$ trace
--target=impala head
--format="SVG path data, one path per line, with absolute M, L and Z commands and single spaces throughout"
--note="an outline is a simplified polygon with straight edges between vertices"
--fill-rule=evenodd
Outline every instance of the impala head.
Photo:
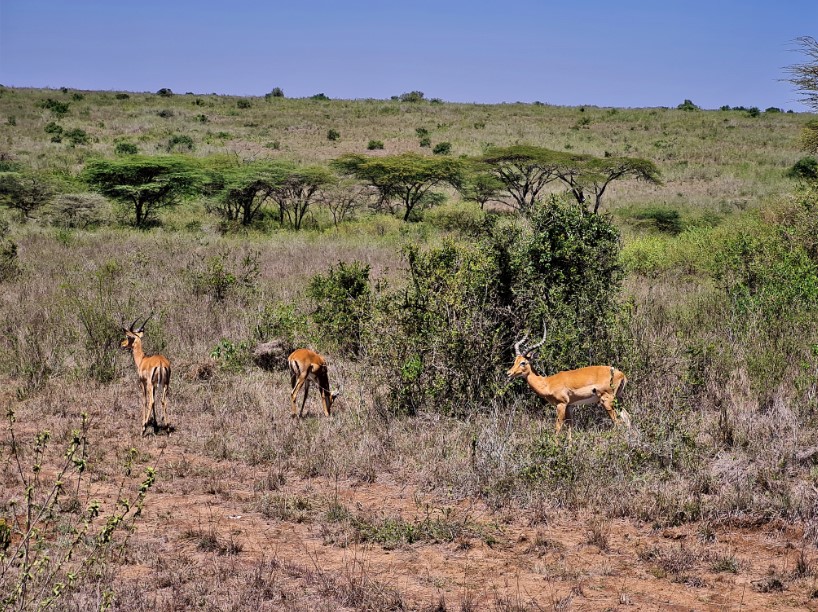
M 136 326 L 138 318 L 127 328 L 123 324 L 122 329 L 126 337 L 121 341 L 120 346 L 123 350 L 132 350 L 136 339 L 141 339 L 144 334 L 144 328 L 147 322 L 153 317 L 153 312 L 140 326 Z
M 542 339 L 537 344 L 530 346 L 525 344 L 529 336 L 528 331 L 522 339 L 516 342 L 514 346 L 515 360 L 511 368 L 506 372 L 509 379 L 526 376 L 532 372 L 531 363 L 536 351 L 545 341 L 547 333 L 545 322 L 544 324 L 544 331 Z

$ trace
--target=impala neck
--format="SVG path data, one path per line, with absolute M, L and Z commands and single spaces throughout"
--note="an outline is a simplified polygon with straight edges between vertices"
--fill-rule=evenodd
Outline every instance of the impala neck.
M 144 358 L 144 351 L 143 351 L 141 339 L 137 337 L 134 340 L 132 346 L 132 353 L 135 364 L 138 370 L 141 363 Z

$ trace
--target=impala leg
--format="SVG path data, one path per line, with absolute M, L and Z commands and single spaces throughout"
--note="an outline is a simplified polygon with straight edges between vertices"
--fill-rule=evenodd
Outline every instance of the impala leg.
M 565 421 L 566 417 L 567 407 L 567 403 L 561 403 L 556 405 L 556 413 L 555 434 L 559 435 Z
M 169 380 L 162 383 L 162 392 L 161 399 L 163 418 L 163 424 L 166 428 L 168 424 L 167 413 L 167 405 L 166 401 L 169 390 Z
M 152 423 L 154 430 L 154 434 L 156 431 L 156 387 L 151 380 L 148 383 L 148 403 L 146 407 L 146 417 L 143 426 L 143 434 L 146 430 L 148 425 Z
M 144 437 L 146 430 L 146 417 L 148 406 L 148 389 L 146 380 L 140 379 L 140 384 L 142 392 L 142 397 L 143 399 L 141 407 L 142 427 L 142 434 Z
M 299 413 L 299 417 L 302 417 L 310 386 L 310 382 L 309 379 L 305 379 L 303 387 L 304 391 L 301 407 Z
M 600 395 L 600 400 L 603 406 L 607 412 L 613 423 L 615 427 L 618 424 L 616 412 L 613 405 L 614 403 L 614 397 L 612 393 L 604 393 Z
M 331 415 L 329 405 L 330 407 L 331 396 L 329 392 L 322 390 L 321 395 L 322 403 L 325 415 L 328 417 Z
M 295 418 L 298 414 L 298 410 L 296 400 L 299 391 L 300 391 L 306 380 L 306 372 L 296 376 L 294 373 L 291 377 L 293 388 L 291 394 L 292 411 L 291 416 Z

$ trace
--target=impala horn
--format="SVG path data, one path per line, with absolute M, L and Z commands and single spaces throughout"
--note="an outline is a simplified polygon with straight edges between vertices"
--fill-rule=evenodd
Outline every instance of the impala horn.
M 514 346 L 515 356 L 523 354 L 520 347 L 524 344 L 527 339 L 529 335 L 529 332 L 527 331 L 523 338 L 514 344 Z
M 526 353 L 533 356 L 534 351 L 538 348 L 545 342 L 547 335 L 547 330 L 545 321 L 543 321 L 543 325 L 544 331 L 542 339 L 536 344 L 530 347 L 528 347 Z
M 137 331 L 144 332 L 145 325 L 146 325 L 149 320 L 153 317 L 154 313 L 153 311 L 146 320 L 142 323 Z

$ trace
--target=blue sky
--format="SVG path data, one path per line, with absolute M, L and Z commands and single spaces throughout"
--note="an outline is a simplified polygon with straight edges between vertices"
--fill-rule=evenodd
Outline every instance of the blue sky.
M 687 98 L 705 108 L 718 108 L 724 104 L 806 110 L 785 78 L 784 66 L 806 61 L 794 41 L 798 36 L 818 36 L 818 0 L 746 1 L 552 1 L 343 0 L 235 1 L 191 0 L 0 0 L 0 83 L 7 86 L 147 91 L 168 87 L 174 91 L 260 96 L 279 86 L 287 97 L 306 97 L 321 92 L 332 98 L 384 98 L 415 90 L 446 101 L 487 103 L 539 101 L 552 104 L 630 107 L 675 106 Z

